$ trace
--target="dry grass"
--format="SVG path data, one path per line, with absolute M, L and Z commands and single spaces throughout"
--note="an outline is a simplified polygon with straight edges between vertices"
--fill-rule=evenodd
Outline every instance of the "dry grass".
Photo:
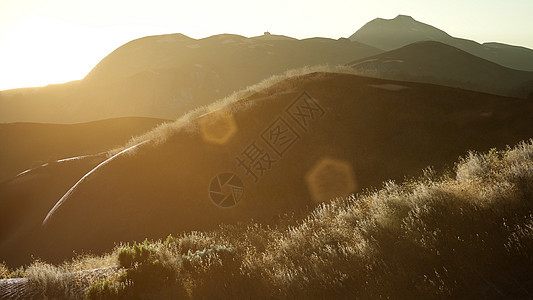
M 164 242 L 149 242 L 123 247 L 119 251 L 127 271 L 120 277 L 94 287 L 90 296 L 130 296 L 141 293 L 154 293 L 158 296 L 178 295 L 185 298 L 223 297 L 232 298 L 404 298 L 408 299 L 429 298 L 530 298 L 533 294 L 533 220 L 533 140 L 503 152 L 493 151 L 484 155 L 472 153 L 457 164 L 456 174 L 437 178 L 430 172 L 423 178 L 400 185 L 388 181 L 381 190 L 357 196 L 334 200 L 319 207 L 295 226 L 271 228 L 255 224 L 222 227 L 216 231 L 208 233 L 195 232 L 176 238 L 170 237 Z
M 6 266 L 5 262 L 1 262 L 3 263 L 0 263 L 0 279 L 6 279 L 10 278 L 10 275 L 12 271 Z
M 129 298 L 141 295 L 159 298 L 352 298 L 374 299 L 381 298 L 406 299 L 467 298 L 531 298 L 533 294 L 533 192 L 533 139 L 505 151 L 491 151 L 486 154 L 471 154 L 457 163 L 455 173 L 437 177 L 429 170 L 423 178 L 399 184 L 388 182 L 379 190 L 333 200 L 318 207 L 304 219 L 292 220 L 284 218 L 275 228 L 252 223 L 221 227 L 213 232 L 194 232 L 166 240 L 119 246 L 111 253 L 101 257 L 82 256 L 57 268 L 37 262 L 25 270 L 26 276 L 38 283 L 45 296 L 71 295 L 77 289 L 71 275 L 73 270 L 106 266 L 119 262 L 122 272 L 92 281 L 87 296 L 92 299 L 111 298 Z
M 87 270 L 112 267 L 118 265 L 117 254 L 118 250 L 99 256 L 85 254 L 77 256 L 71 260 L 57 266 L 38 260 L 25 268 L 20 268 L 16 270 L 11 270 L 3 263 L 0 264 L 0 279 L 17 278 L 23 277 L 28 279 L 28 287 L 32 290 L 32 294 L 38 295 L 44 298 L 60 299 L 63 298 L 74 299 L 85 298 L 85 294 L 87 287 L 101 281 L 103 277 L 112 278 L 114 272 L 87 272 Z M 117 249 L 124 246 L 120 244 Z
M 192 121 L 203 115 L 219 110 L 259 92 L 276 85 L 276 89 L 270 92 L 283 91 L 291 90 L 290 81 L 282 82 L 286 79 L 291 78 L 296 78 L 307 74 L 319 72 L 326 73 L 336 73 L 357 74 L 352 68 L 340 65 L 339 66 L 319 65 L 310 67 L 308 66 L 296 69 L 289 70 L 280 75 L 274 75 L 256 84 L 249 86 L 226 97 L 218 100 L 209 105 L 202 106 L 191 111 L 174 121 L 161 124 L 152 130 L 141 135 L 133 137 L 127 144 L 121 147 L 113 149 L 108 152 L 109 157 L 127 148 L 144 141 L 149 140 L 156 144 L 164 143 L 168 138 L 177 132 L 183 130 L 190 132 L 198 132 L 197 124 Z
M 24 270 L 25 269 L 21 267 L 15 270 L 10 269 L 5 262 L 1 262 L 0 265 L 0 279 L 4 279 L 17 278 L 25 277 Z
M 67 297 L 71 298 L 75 295 L 74 291 L 77 287 L 76 286 L 75 275 L 67 270 L 64 266 L 56 266 L 38 261 L 36 261 L 25 270 L 25 276 L 28 280 L 31 287 L 35 289 L 38 294 L 53 298 Z

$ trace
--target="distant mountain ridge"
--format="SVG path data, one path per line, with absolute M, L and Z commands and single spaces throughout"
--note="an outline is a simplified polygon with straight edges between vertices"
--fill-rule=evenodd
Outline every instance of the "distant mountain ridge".
M 288 70 L 301 67 L 327 64 L 334 65 L 345 64 L 351 61 L 384 52 L 376 48 L 357 42 L 320 38 L 298 40 L 276 35 L 249 38 L 231 34 L 223 34 L 197 40 L 181 34 L 169 34 L 141 38 L 127 43 L 106 56 L 83 80 L 38 88 L 17 89 L 0 92 L 0 122 L 26 122 L 75 123 L 119 117 L 136 116 L 170 119 L 175 119 L 188 111 L 223 98 L 236 91 Z
M 111 118 L 135 116 L 168 119 L 175 119 L 187 112 L 230 95 L 236 91 L 291 69 L 324 64 L 343 65 L 422 41 L 436 41 L 462 50 L 478 57 L 512 69 L 533 71 L 533 50 L 499 43 L 480 44 L 470 40 L 455 38 L 440 29 L 417 21 L 411 17 L 401 15 L 391 20 L 376 19 L 368 23 L 347 39 L 310 38 L 300 40 L 281 35 L 274 35 L 267 32 L 261 36 L 249 38 L 232 34 L 222 34 L 196 40 L 181 34 L 170 34 L 145 37 L 128 42 L 108 55 L 82 80 L 36 88 L 14 89 L 0 92 L 0 123 L 18 122 L 73 123 L 86 122 Z M 472 88 L 475 90 L 503 95 L 529 95 L 532 85 L 531 81 L 519 81 L 517 91 L 509 91 L 509 83 L 503 92 L 485 84 Z M 464 78 L 455 81 L 466 82 Z M 463 87 L 472 89 L 469 84 Z
M 399 48 L 415 42 L 426 41 L 436 41 L 444 43 L 470 53 L 474 55 L 513 69 L 529 71 L 533 71 L 533 50 L 523 47 L 508 45 L 500 43 L 488 43 L 480 44 L 471 40 L 453 37 L 442 30 L 427 24 L 420 22 L 409 16 L 403 15 L 399 15 L 393 19 L 386 19 L 378 18 L 370 21 L 349 37 L 350 40 L 367 44 L 378 48 L 387 51 Z

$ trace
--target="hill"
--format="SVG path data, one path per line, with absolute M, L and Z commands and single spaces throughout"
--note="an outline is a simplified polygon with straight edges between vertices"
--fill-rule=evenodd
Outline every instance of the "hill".
M 84 156 L 74 159 L 51 161 L 39 167 L 30 170 L 20 175 L 0 183 L 0 248 L 4 248 L 3 253 L 12 253 L 5 256 L 1 254 L 2 260 L 8 260 L 11 265 L 19 265 L 27 262 L 27 253 L 32 252 L 33 243 L 39 235 L 42 219 L 68 189 L 81 177 L 107 158 L 103 152 L 102 154 Z
M 423 82 L 454 87 L 514 97 L 527 98 L 533 91 L 533 72 L 520 71 L 504 67 L 443 43 L 431 41 L 417 42 L 403 47 L 347 64 L 359 73 L 380 78 L 409 81 Z
M 325 64 L 338 65 L 382 52 L 376 48 L 356 42 L 320 38 L 300 40 L 275 37 L 247 38 L 236 35 L 224 34 L 196 40 L 177 33 L 140 38 L 123 45 L 104 58 L 83 80 L 38 88 L 15 89 L 0 92 L 0 122 L 30 122 L 69 123 L 84 122 L 117 117 L 136 116 L 171 119 L 175 119 L 188 111 L 229 95 L 233 92 L 276 74 L 295 68 Z
M 0 298 L 27 297 L 82 299 L 151 298 L 193 299 L 202 298 L 303 299 L 346 298 L 379 299 L 383 298 L 400 299 L 466 298 L 487 299 L 528 299 L 532 289 L 533 213 L 533 139 L 503 151 L 494 149 L 484 154 L 471 153 L 458 161 L 453 171 L 442 177 L 428 171 L 423 177 L 400 184 L 387 182 L 378 190 L 328 201 L 300 219 L 284 216 L 273 227 L 254 223 L 222 226 L 210 232 L 193 232 L 176 236 L 169 235 L 165 240 L 147 241 L 119 246 L 102 256 L 85 255 L 55 266 L 36 260 L 30 266 L 13 271 L 0 263 Z
M 24 171 L 56 160 L 107 151 L 112 148 L 124 144 L 132 137 L 143 133 L 152 129 L 167 120 L 149 118 L 131 117 L 104 120 L 86 123 L 70 124 L 14 123 L 0 124 L 0 139 L 3 145 L 0 149 L 0 182 L 12 177 Z
M 471 54 L 510 68 L 527 71 L 533 71 L 533 50 L 523 47 L 509 45 L 498 43 L 490 43 L 480 44 L 474 41 L 460 38 L 453 37 L 441 30 L 430 25 L 417 21 L 409 16 L 399 15 L 395 18 L 390 20 L 379 18 L 370 21 L 348 38 L 351 40 L 367 44 L 387 51 L 399 48 L 416 42 L 425 41 L 435 41 L 444 43 L 467 52 Z
M 450 166 L 456 158 L 471 149 L 485 151 L 493 147 L 504 147 L 533 136 L 532 105 L 530 101 L 508 98 L 433 85 L 367 78 L 347 74 L 314 73 L 285 79 L 246 98 L 197 110 L 172 126 L 161 127 L 124 148 L 85 175 L 68 190 L 46 214 L 41 214 L 42 227 L 35 229 L 35 235 L 1 242 L 0 255 L 8 261 L 27 262 L 31 254 L 52 261 L 60 261 L 71 255 L 73 250 L 102 252 L 110 249 L 117 241 L 129 241 L 163 237 L 172 232 L 212 229 L 222 223 L 229 224 L 252 219 L 264 223 L 271 223 L 283 212 L 305 213 L 316 204 L 331 198 L 379 186 L 385 180 L 416 176 L 424 168 L 433 165 L 437 171 Z

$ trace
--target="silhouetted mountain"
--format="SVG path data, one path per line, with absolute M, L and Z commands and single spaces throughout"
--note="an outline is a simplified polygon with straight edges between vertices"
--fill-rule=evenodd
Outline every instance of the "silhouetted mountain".
M 133 136 L 139 135 L 152 129 L 159 124 L 168 120 L 136 117 L 111 119 L 86 123 L 68 124 L 14 123 L 0 124 L 0 140 L 3 144 L 0 148 L 0 182 L 16 175 L 23 171 L 55 160 L 107 151 L 126 142 Z
M 415 42 L 431 40 L 446 43 L 454 39 L 445 32 L 439 29 L 424 23 L 417 21 L 409 16 L 399 15 L 395 18 L 390 20 L 387 19 L 377 18 L 367 23 L 352 35 L 348 38 L 353 41 L 363 41 L 368 44 L 384 50 L 392 50 Z
M 443 43 L 431 41 L 413 43 L 404 47 L 347 64 L 362 74 L 380 78 L 409 81 L 423 82 L 461 88 L 508 96 L 526 98 L 533 90 L 533 72 L 521 71 L 504 67 Z
M 198 40 L 187 37 L 180 33 L 142 38 L 130 42 L 118 48 L 102 60 L 83 80 L 69 83 L 38 88 L 17 89 L 0 92 L 0 122 L 35 122 L 64 123 L 81 122 L 125 116 L 138 116 L 173 119 L 194 108 L 211 103 L 230 94 L 235 91 L 287 70 L 300 67 L 323 64 L 344 64 L 357 59 L 381 53 L 381 50 L 356 42 L 320 38 L 300 40 L 283 38 L 278 36 L 247 38 L 236 35 L 222 34 Z
M 470 53 L 474 55 L 510 68 L 520 70 L 533 71 L 533 50 L 523 47 L 513 46 L 497 43 L 490 43 L 480 44 L 474 41 L 460 38 L 453 37 L 441 30 L 427 24 L 417 21 L 410 16 L 398 15 L 395 19 L 386 19 L 378 18 L 369 22 L 356 32 L 350 36 L 350 40 L 367 44 L 387 51 L 399 48 L 415 42 L 426 41 L 436 41 L 444 43 Z
M 265 32 L 264 34 L 260 36 L 252 37 L 252 39 L 267 40 L 297 40 L 297 39 L 290 37 L 282 35 L 275 35 L 268 33 L 270 32 Z
M 9 216 L 11 231 L 3 233 L 0 243 L 0 257 L 15 264 L 29 261 L 31 253 L 48 261 L 59 261 L 81 250 L 97 252 L 110 249 L 116 242 L 160 238 L 183 231 L 212 229 L 223 223 L 233 223 L 252 219 L 269 224 L 279 213 L 301 211 L 314 206 L 317 195 L 329 194 L 329 190 L 350 192 L 378 186 L 386 179 L 398 180 L 419 174 L 420 170 L 430 165 L 440 170 L 471 150 L 486 151 L 493 147 L 501 148 L 533 136 L 532 103 L 527 100 L 504 97 L 427 84 L 391 81 L 345 74 L 313 73 L 287 79 L 249 97 L 223 106 L 206 109 L 180 129 L 165 132 L 167 139 L 156 139 L 161 132 L 155 131 L 144 142 L 120 152 L 81 177 L 80 169 L 96 164 L 83 161 L 72 171 L 60 164 L 53 164 L 17 177 L 15 182 L 0 184 L 1 200 L 11 208 L 0 210 Z M 42 205 L 32 216 L 32 227 L 19 231 L 17 221 L 23 217 L 17 198 L 24 188 L 32 193 L 25 198 L 24 203 L 41 201 L 50 207 L 47 212 Z M 47 185 L 57 177 L 64 178 L 53 186 Z

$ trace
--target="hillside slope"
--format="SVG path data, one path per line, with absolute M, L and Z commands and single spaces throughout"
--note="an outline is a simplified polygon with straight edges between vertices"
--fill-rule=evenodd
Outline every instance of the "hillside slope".
M 428 171 L 423 177 L 402 183 L 386 182 L 381 189 L 330 201 L 296 220 L 291 216 L 284 216 L 271 227 L 251 222 L 232 226 L 226 225 L 212 231 L 170 235 L 164 240 L 138 242 L 120 246 L 102 256 L 86 255 L 55 265 L 36 260 L 31 265 L 15 271 L 0 262 L 0 298 L 27 298 L 31 297 L 81 299 L 136 298 L 140 297 L 183 299 L 212 298 L 282 299 L 291 298 L 303 299 L 348 298 L 377 299 L 386 298 L 397 299 L 469 298 L 484 299 L 528 299 L 533 286 L 530 275 L 533 271 L 533 161 L 533 139 L 503 151 L 494 149 L 485 154 L 471 153 L 457 162 L 452 172 L 442 177 Z
M 0 182 L 12 177 L 26 170 L 55 160 L 107 151 L 112 148 L 124 144 L 132 137 L 143 133 L 152 129 L 166 120 L 160 119 L 133 117 L 131 118 L 122 118 L 67 125 L 63 124 L 17 123 L 0 124 L 0 140 L 3 144 L 0 148 Z
M 497 64 L 475 56 L 461 50 L 440 42 L 428 41 L 424 42 L 418 42 L 374 56 L 363 59 L 347 64 L 359 73 L 380 78 L 430 83 L 514 97 L 527 98 L 533 91 L 533 72 L 520 71 L 504 67 Z
M 27 256 L 33 252 L 34 242 L 38 237 L 40 227 L 43 219 L 61 196 L 81 177 L 107 158 L 105 154 L 87 156 L 76 159 L 51 161 L 42 166 L 35 168 L 15 177 L 0 183 L 0 249 L 4 248 L 3 253 L 11 251 L 12 255 L 0 255 L 1 260 L 8 260 L 10 265 L 19 265 L 27 262 Z
M 106 251 L 117 242 L 163 237 L 173 232 L 211 229 L 222 223 L 228 224 L 252 219 L 269 224 L 282 212 L 304 212 L 321 201 L 378 186 L 385 180 L 418 175 L 421 169 L 432 166 L 440 170 L 471 149 L 484 151 L 494 147 L 504 147 L 533 136 L 533 102 L 426 84 L 391 81 L 344 74 L 314 73 L 284 80 L 249 97 L 222 107 L 199 110 L 185 127 L 165 132 L 166 138 L 159 138 L 162 133 L 157 131 L 147 136 L 151 139 L 120 152 L 86 175 L 68 190 L 48 213 L 34 237 L 8 241 L 0 245 L 0 255 L 8 261 L 28 261 L 30 253 L 54 262 L 70 256 L 73 250 Z

